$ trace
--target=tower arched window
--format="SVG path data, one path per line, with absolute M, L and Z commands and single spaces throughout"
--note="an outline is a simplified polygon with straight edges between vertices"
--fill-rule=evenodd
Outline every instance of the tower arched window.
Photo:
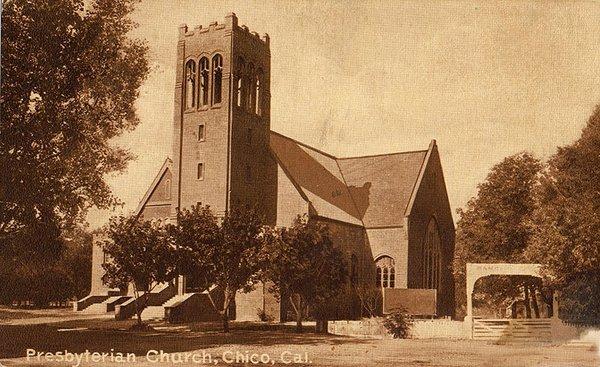
M 200 77 L 199 92 L 199 103 L 202 107 L 208 105 L 209 101 L 209 62 L 207 57 L 201 57 L 199 64 Z
M 422 287 L 428 289 L 440 289 L 441 285 L 441 267 L 442 263 L 441 240 L 438 227 L 436 220 L 432 218 L 428 225 L 423 246 L 422 261 L 423 274 L 422 275 Z
M 393 258 L 389 256 L 380 256 L 376 261 L 376 286 L 386 288 L 395 288 L 395 262 Z
M 195 107 L 195 99 L 196 71 L 196 65 L 193 60 L 189 60 L 186 64 L 185 71 L 185 105 L 186 109 L 189 109 Z
M 256 73 L 254 85 L 253 102 L 253 107 L 254 113 L 260 116 L 262 115 L 262 101 L 263 99 L 262 94 L 263 94 L 261 89 L 263 82 L 263 71 L 259 68 Z
M 253 100 L 255 87 L 254 86 L 255 79 L 254 76 L 254 66 L 252 63 L 248 63 L 246 70 L 246 75 L 244 79 L 245 89 L 245 108 L 248 112 L 253 110 Z
M 222 97 L 222 88 L 223 60 L 221 55 L 217 53 L 212 59 L 212 73 L 213 77 L 212 84 L 212 103 L 217 104 L 221 103 Z
M 236 64 L 236 76 L 235 83 L 236 89 L 235 98 L 236 106 L 240 107 L 243 106 L 243 92 L 244 94 L 243 87 L 243 75 L 245 71 L 245 63 L 243 58 L 239 57 Z

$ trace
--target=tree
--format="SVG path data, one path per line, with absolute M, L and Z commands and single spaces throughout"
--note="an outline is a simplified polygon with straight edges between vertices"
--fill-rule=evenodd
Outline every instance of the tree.
M 156 285 L 171 281 L 175 276 L 176 253 L 170 242 L 165 229 L 159 221 L 148 221 L 140 219 L 135 216 L 121 216 L 111 218 L 107 231 L 108 240 L 104 241 L 103 248 L 105 253 L 111 259 L 103 265 L 106 272 L 102 279 L 106 284 L 114 288 L 124 288 L 131 284 L 134 292 L 137 320 L 137 324 L 140 328 L 143 325 L 141 315 L 143 309 L 147 303 L 149 295 Z
M 14 248 L 0 248 L 0 304 L 11 304 L 15 302 L 33 302 L 36 307 L 46 307 L 49 302 L 62 302 L 75 298 L 81 298 L 89 293 L 91 278 L 89 271 L 91 265 L 92 237 L 85 226 L 78 225 L 70 228 L 63 230 L 58 240 L 64 250 L 57 254 L 58 258 L 50 258 L 46 256 L 35 256 L 28 247 L 24 249 Z
M 540 161 L 528 153 L 520 153 L 506 158 L 492 168 L 485 181 L 478 186 L 478 194 L 468 202 L 466 208 L 457 210 L 460 217 L 457 226 L 456 247 L 453 268 L 457 289 L 465 289 L 466 262 L 524 262 L 524 254 L 533 230 L 527 224 L 534 209 L 535 189 L 542 165 Z M 480 281 L 490 293 L 492 302 L 516 297 L 522 287 L 525 296 L 530 292 L 534 285 L 529 277 L 501 277 L 490 280 L 485 278 Z M 466 299 L 463 291 L 457 291 L 457 305 L 465 305 Z
M 296 327 L 298 332 L 302 332 L 302 320 L 309 307 L 318 305 L 329 299 L 334 298 L 343 291 L 347 280 L 347 267 L 342 252 L 333 246 L 328 229 L 323 225 L 315 221 L 309 220 L 305 217 L 298 217 L 292 227 L 283 229 L 270 235 L 273 240 L 265 241 L 266 245 L 263 252 L 265 260 L 265 273 L 273 285 L 270 290 L 279 297 L 288 297 L 296 315 Z
M 600 322 L 600 245 L 600 215 L 600 154 L 600 104 L 595 109 L 579 139 L 572 144 L 559 148 L 556 154 L 548 161 L 548 167 L 543 174 L 537 196 L 536 206 L 530 224 L 532 234 L 526 254 L 531 261 L 540 262 L 543 266 L 547 282 L 557 289 L 562 290 L 561 305 L 562 316 L 572 320 L 593 323 Z
M 249 292 L 259 280 L 261 265 L 260 253 L 263 246 L 264 237 L 262 218 L 253 210 L 234 209 L 225 213 L 224 217 L 218 218 L 213 214 L 208 206 L 204 207 L 194 206 L 189 210 L 184 209 L 179 213 L 177 227 L 172 229 L 174 242 L 180 250 L 181 268 L 189 274 L 203 274 L 199 284 L 206 289 L 212 285 L 216 285 L 223 293 L 223 305 L 218 305 L 208 291 L 209 298 L 213 306 L 222 316 L 224 332 L 229 332 L 229 309 L 238 291 Z
M 129 32 L 136 26 L 129 17 L 137 0 L 8 0 L 3 3 L 1 26 L 1 86 L 0 107 L 2 114 L 0 128 L 0 247 L 27 248 L 39 255 L 44 251 L 54 258 L 58 256 L 57 239 L 63 229 L 82 219 L 87 209 L 93 206 L 108 208 L 117 202 L 104 178 L 109 173 L 122 171 L 132 156 L 125 150 L 109 143 L 111 139 L 139 124 L 134 105 L 141 85 L 149 71 L 146 45 L 141 41 L 129 38 Z

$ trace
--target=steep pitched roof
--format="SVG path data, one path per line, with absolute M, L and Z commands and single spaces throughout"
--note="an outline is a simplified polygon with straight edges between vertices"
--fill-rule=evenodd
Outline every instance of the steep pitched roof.
M 403 225 L 403 220 L 409 202 L 413 192 L 417 186 L 416 183 L 425 160 L 427 150 L 420 151 L 362 157 L 338 159 L 339 164 L 362 219 L 365 227 L 398 226 Z
M 167 170 L 172 168 L 172 161 L 168 156 L 163 163 L 158 173 L 151 184 L 143 197 L 139 203 L 135 213 L 136 216 L 139 216 L 158 185 L 160 183 L 161 179 Z
M 428 150 L 360 157 L 338 158 L 275 132 L 271 132 L 270 144 L 277 161 L 297 188 L 302 196 L 308 199 L 320 216 L 369 227 L 402 226 L 408 204 L 416 189 L 420 173 L 425 165 Z
M 303 144 L 275 132 L 271 132 L 270 143 L 271 148 L 278 162 L 284 171 L 299 190 L 302 195 L 310 201 L 319 215 L 355 224 L 362 225 L 360 218 L 340 171 L 335 157 Z

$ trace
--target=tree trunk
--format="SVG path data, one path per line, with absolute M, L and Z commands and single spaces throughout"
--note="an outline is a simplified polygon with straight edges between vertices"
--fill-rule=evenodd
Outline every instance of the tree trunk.
M 301 333 L 303 332 L 302 321 L 302 311 L 300 310 L 299 309 L 296 313 L 296 332 Z
M 302 306 L 301 298 L 299 295 L 295 294 L 296 295 L 291 295 L 289 298 L 290 302 L 293 307 L 296 314 L 296 332 L 301 333 L 302 333 Z M 297 298 L 298 302 L 297 306 L 295 301 L 294 303 L 294 298 Z
M 229 333 L 228 313 L 227 312 L 223 312 L 223 318 L 222 316 L 223 326 L 223 332 L 225 333 Z
M 140 327 L 142 324 L 141 312 L 139 293 L 134 284 L 134 294 L 135 300 L 134 302 L 135 306 L 135 310 L 137 318 L 137 323 Z
M 531 318 L 531 308 L 529 294 L 529 290 L 527 286 L 525 286 L 523 287 L 524 295 L 524 301 L 526 314 L 526 318 L 529 319 Z
M 229 290 L 225 289 L 224 294 L 224 300 L 222 314 L 223 328 L 223 332 L 225 333 L 229 333 L 229 316 L 228 312 L 230 300 Z
M 540 318 L 539 306 L 538 305 L 536 294 L 536 288 L 535 286 L 531 288 L 531 299 L 534 312 L 535 318 Z

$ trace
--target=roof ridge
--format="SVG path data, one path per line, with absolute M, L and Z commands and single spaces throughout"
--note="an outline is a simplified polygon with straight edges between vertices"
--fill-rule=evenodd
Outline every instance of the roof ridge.
M 339 157 L 309 145 L 298 140 L 282 134 L 271 129 L 270 132 L 284 138 L 292 141 L 304 147 L 326 156 L 333 159 L 338 160 L 364 158 L 393 155 L 404 154 L 417 153 L 426 152 L 430 149 L 425 149 L 406 151 L 401 151 L 395 152 L 374 154 L 368 155 L 355 156 Z
M 319 149 L 313 147 L 305 143 L 299 141 L 295 139 L 282 134 L 272 130 L 270 130 L 270 132 L 292 141 L 304 147 L 312 150 L 323 155 L 335 160 L 338 159 L 338 158 L 331 154 L 323 151 Z
M 426 152 L 429 150 L 427 149 L 422 149 L 420 150 L 403 151 L 399 152 L 383 153 L 368 155 L 357 156 L 341 157 L 335 158 L 338 160 L 356 159 L 363 158 L 367 158 L 383 156 L 398 155 L 402 154 L 421 153 Z
M 350 198 L 355 210 L 358 217 L 357 219 L 361 222 L 362 226 L 365 227 L 365 224 L 363 220 L 363 216 L 359 210 L 356 201 L 351 192 L 348 184 L 345 178 L 343 171 L 340 166 L 338 161 L 336 158 L 335 162 L 342 179 L 348 195 Z

